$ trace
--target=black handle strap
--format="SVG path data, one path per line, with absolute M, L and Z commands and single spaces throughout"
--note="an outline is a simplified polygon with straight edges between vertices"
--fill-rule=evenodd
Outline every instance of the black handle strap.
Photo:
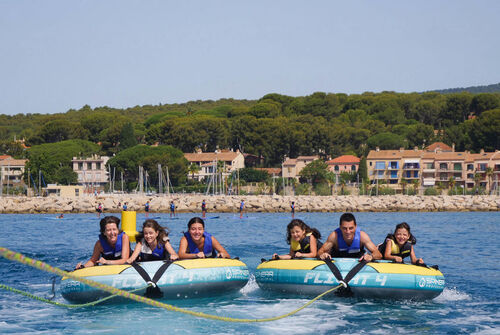
M 149 275 L 138 263 L 134 262 L 130 265 L 138 272 L 138 274 L 142 277 L 147 284 L 153 284 L 146 289 L 145 296 L 151 298 L 159 298 L 163 297 L 163 293 L 156 284 L 161 277 L 168 268 L 173 262 L 169 260 L 164 262 L 158 269 L 154 275 L 152 280 Z

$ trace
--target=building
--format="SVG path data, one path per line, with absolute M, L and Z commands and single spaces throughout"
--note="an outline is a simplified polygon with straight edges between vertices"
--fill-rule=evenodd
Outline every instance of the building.
M 0 179 L 2 186 L 13 187 L 17 187 L 22 186 L 23 188 L 25 184 L 23 178 L 24 173 L 25 169 L 26 159 L 15 159 L 10 156 L 6 155 L 2 155 L 0 158 Z
M 200 150 L 194 153 L 184 153 L 184 156 L 190 164 L 193 164 L 198 167 L 197 171 L 191 170 L 188 174 L 188 178 L 192 178 L 196 180 L 202 180 L 213 175 L 217 171 L 217 167 L 219 167 L 219 171 L 222 171 L 223 176 L 229 176 L 232 172 L 245 167 L 245 159 L 242 153 L 238 150 L 234 151 L 230 150 L 226 150 L 211 152 L 203 152 Z
M 86 192 L 91 193 L 104 190 L 104 188 L 109 181 L 109 174 L 106 168 L 107 163 L 110 158 L 111 157 L 94 155 L 92 157 L 86 158 L 73 157 L 72 161 L 73 169 L 78 175 L 78 185 L 84 186 Z
M 343 155 L 331 160 L 326 162 L 330 171 L 334 172 L 335 174 L 339 174 L 343 172 L 354 174 L 359 170 L 360 158 L 352 155 Z
M 498 189 L 500 177 L 500 151 L 490 152 L 482 151 L 476 155 L 469 152 L 455 152 L 454 147 L 449 151 L 442 151 L 436 146 L 432 151 L 415 149 L 411 150 L 381 150 L 377 149 L 369 152 L 367 159 L 367 165 L 370 182 L 373 184 L 378 183 L 386 184 L 390 187 L 400 189 L 403 181 L 409 184 L 414 183 L 424 187 L 430 187 L 439 186 L 443 188 L 449 188 L 453 186 L 458 186 L 468 189 L 478 186 L 483 187 L 488 191 Z
M 300 171 L 307 165 L 315 160 L 319 159 L 319 156 L 300 156 L 294 159 L 286 157 L 282 165 L 282 178 L 294 178 L 298 180 L 300 176 Z
M 71 185 L 69 186 L 52 184 L 48 184 L 46 188 L 43 188 L 43 193 L 49 196 L 53 195 L 55 196 L 70 197 L 81 196 L 83 195 L 85 191 L 85 187 L 82 185 Z

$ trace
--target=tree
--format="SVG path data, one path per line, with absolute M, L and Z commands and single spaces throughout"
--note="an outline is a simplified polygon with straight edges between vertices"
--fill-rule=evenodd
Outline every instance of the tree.
M 68 140 L 56 143 L 50 143 L 34 146 L 28 149 L 27 154 L 29 160 L 26 165 L 26 172 L 24 178 L 26 183 L 30 177 L 27 173 L 30 170 L 36 183 L 38 183 L 38 171 L 42 171 L 46 183 L 59 183 L 66 184 L 75 182 L 74 175 L 70 174 L 68 169 L 72 169 L 72 164 L 71 162 L 73 157 L 86 157 L 99 153 L 99 146 L 91 142 L 80 140 Z
M 267 181 L 270 177 L 267 171 L 253 169 L 251 168 L 244 168 L 239 170 L 239 175 L 240 179 L 245 181 L 248 182 L 263 182 Z
M 367 182 L 369 180 L 368 177 L 367 165 L 366 156 L 362 156 L 359 167 L 358 172 L 359 177 L 363 182 Z
M 131 123 L 129 122 L 124 125 L 121 130 L 120 135 L 119 142 L 119 146 L 120 150 L 123 150 L 136 145 L 137 144 L 137 140 L 134 133 L 134 129 Z
M 116 169 L 121 172 L 124 172 L 124 177 L 127 182 L 136 182 L 138 179 L 138 174 L 139 166 L 143 166 L 145 170 L 152 172 L 157 170 L 157 165 L 161 164 L 164 169 L 168 165 L 169 174 L 172 184 L 181 184 L 185 182 L 188 169 L 188 162 L 184 157 L 183 152 L 171 146 L 166 146 L 162 145 L 155 147 L 140 145 L 135 146 L 118 152 L 115 157 L 111 158 L 108 162 L 109 166 Z M 157 183 L 157 175 L 150 173 L 152 183 Z
M 378 146 L 382 150 L 398 149 L 402 147 L 405 148 L 406 144 L 404 138 L 396 134 L 386 132 L 377 134 L 368 138 L 367 143 L 370 149 L 374 149 Z
M 299 174 L 302 178 L 307 180 L 314 185 L 327 182 L 328 166 L 324 161 L 317 159 L 307 165 L 301 170 Z
M 201 169 L 199 165 L 195 163 L 191 163 L 188 167 L 188 171 L 192 176 L 193 181 L 194 179 L 194 174 L 195 174 L 201 170 Z
M 60 168 L 55 171 L 54 177 L 58 184 L 67 185 L 73 184 L 78 182 L 78 174 L 69 166 L 61 166 Z
M 500 108 L 484 112 L 480 116 L 473 120 L 466 121 L 464 125 L 468 126 L 467 133 L 471 142 L 472 149 L 478 151 L 482 149 L 486 151 L 494 151 L 500 148 Z
M 485 172 L 488 180 L 489 189 L 489 193 L 491 193 L 492 189 L 492 181 L 493 169 L 491 167 L 487 167 Z
M 476 94 L 472 99 L 470 106 L 470 112 L 476 116 L 480 116 L 484 112 L 490 110 L 495 109 L 500 107 L 500 100 L 497 94 L 485 93 Z
M 406 184 L 407 186 L 408 182 L 405 178 L 401 178 L 401 183 L 400 181 L 402 188 L 402 194 L 406 193 L 405 192 Z

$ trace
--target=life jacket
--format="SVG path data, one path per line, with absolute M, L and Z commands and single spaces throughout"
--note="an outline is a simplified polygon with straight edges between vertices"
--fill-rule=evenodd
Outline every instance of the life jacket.
M 157 243 L 156 249 L 152 250 L 151 249 L 145 240 L 146 239 L 142 239 L 141 242 L 141 251 L 139 257 L 141 261 L 152 261 L 169 259 L 170 255 L 163 244 Z
M 205 210 L 206 208 L 206 204 L 204 201 L 202 204 L 202 210 Z
M 307 233 L 305 237 L 299 242 L 296 241 L 292 239 L 290 240 L 291 247 L 294 252 L 309 253 L 311 252 L 310 247 L 310 237 L 312 234 L 312 232 L 308 233 Z M 317 250 L 319 250 L 323 244 L 317 238 Z
M 207 258 L 215 258 L 216 256 L 216 252 L 213 248 L 212 243 L 212 235 L 204 231 L 203 235 L 205 239 L 204 240 L 203 252 Z M 192 253 L 195 254 L 200 252 L 200 251 L 189 233 L 190 232 L 185 232 L 184 235 L 186 237 L 188 244 L 188 253 Z
M 330 252 L 332 257 L 347 258 L 358 258 L 365 254 L 364 246 L 361 245 L 360 236 L 360 230 L 356 229 L 354 238 L 350 246 L 344 241 L 340 227 L 335 230 L 337 237 L 337 248 L 339 249 L 332 248 Z
M 147 202 L 145 205 L 145 210 L 148 211 L 150 206 Z
M 412 245 L 415 244 L 415 240 L 413 236 L 406 242 L 405 243 L 402 248 L 400 248 L 396 241 L 396 239 L 393 234 L 388 234 L 384 242 L 378 246 L 378 249 L 384 257 L 386 249 L 387 245 L 387 239 L 391 239 L 392 242 L 391 247 L 391 255 L 396 256 L 398 256 L 404 259 L 406 257 L 410 256 L 411 252 Z
M 122 240 L 124 232 L 120 232 L 117 237 L 117 241 L 114 248 L 112 248 L 108 242 L 107 238 L 102 234 L 99 234 L 99 240 L 103 249 L 103 251 L 101 254 L 102 257 L 107 260 L 114 260 L 121 259 L 122 251 Z
M 171 211 L 175 210 L 175 204 L 171 203 L 170 206 L 170 210 L 173 210 Z

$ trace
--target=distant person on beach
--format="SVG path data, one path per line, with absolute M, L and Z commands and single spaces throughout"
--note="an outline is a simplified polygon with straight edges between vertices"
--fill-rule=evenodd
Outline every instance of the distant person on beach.
M 224 248 L 215 237 L 205 231 L 205 227 L 203 219 L 194 216 L 188 223 L 188 230 L 181 239 L 178 253 L 180 259 L 211 258 L 217 257 L 226 258 L 230 258 L 230 256 Z
M 128 236 L 119 229 L 120 219 L 114 216 L 107 216 L 100 220 L 100 231 L 99 238 L 94 247 L 93 253 L 89 261 L 84 264 L 78 263 L 76 269 L 87 267 L 91 267 L 99 264 L 103 265 L 108 264 L 125 264 L 130 255 L 130 244 Z
M 388 234 L 384 242 L 378 246 L 378 249 L 383 256 L 384 259 L 394 261 L 399 263 L 403 263 L 403 259 L 409 256 L 412 264 L 424 264 L 423 258 L 416 258 L 413 246 L 416 244 L 416 238 L 410 233 L 410 227 L 405 221 L 397 225 L 393 234 Z
M 148 200 L 144 206 L 145 208 L 146 218 L 148 218 L 150 207 L 150 203 Z
M 61 213 L 59 216 L 56 217 L 59 219 L 63 219 L 64 218 L 64 214 Z
M 320 232 L 316 228 L 312 228 L 299 219 L 294 219 L 287 225 L 287 243 L 290 244 L 290 250 L 289 254 L 283 255 L 273 254 L 272 260 L 273 259 L 311 258 L 316 258 L 318 249 L 323 245 L 319 240 L 321 236 Z
M 98 214 L 98 218 L 100 218 L 103 208 L 101 203 L 98 203 L 98 206 L 96 207 L 96 211 Z
M 123 208 L 122 207 L 123 211 L 127 211 L 128 210 L 128 206 L 126 201 L 125 203 L 124 201 Z
M 202 218 L 205 218 L 206 216 L 206 204 L 205 200 L 203 200 L 201 205 L 202 213 Z
M 142 231 L 136 235 L 136 241 L 138 241 L 132 254 L 126 262 L 130 264 L 137 260 L 143 262 L 147 261 L 168 260 L 175 260 L 180 258 L 170 244 L 167 230 L 163 227 L 159 225 L 157 221 L 152 219 L 147 219 L 143 224 Z
M 292 219 L 294 218 L 295 210 L 295 203 L 293 200 L 291 203 L 291 211 Z
M 121 202 L 118 202 L 117 207 L 118 209 L 122 209 L 122 205 Z
M 176 207 L 173 201 L 171 201 L 170 204 L 170 218 L 175 217 L 175 209 Z
M 240 219 L 243 218 L 244 209 L 245 205 L 244 200 L 241 200 L 239 210 L 240 215 Z
M 368 262 L 382 258 L 381 254 L 370 238 L 367 233 L 358 229 L 354 215 L 350 213 L 343 213 L 340 218 L 340 223 L 338 228 L 330 234 L 327 240 L 323 245 L 318 252 L 319 257 L 323 260 L 329 259 L 333 257 L 344 258 L 359 258 L 360 261 L 364 260 Z M 370 254 L 365 253 L 365 248 L 372 253 Z

